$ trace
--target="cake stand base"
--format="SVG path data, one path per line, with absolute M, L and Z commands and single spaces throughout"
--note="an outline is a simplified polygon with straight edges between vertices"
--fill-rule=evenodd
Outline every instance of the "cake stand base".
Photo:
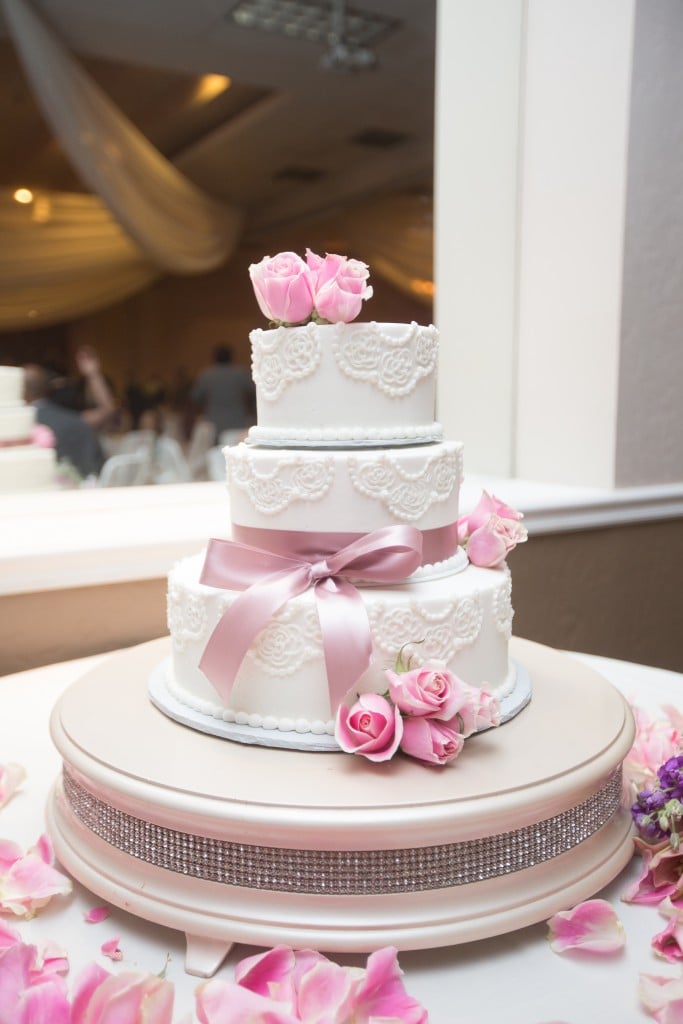
M 114 655 L 68 689 L 52 713 L 52 735 L 65 764 L 48 802 L 48 826 L 60 863 L 98 896 L 142 918 L 183 931 L 187 938 L 186 971 L 210 977 L 235 942 L 266 946 L 284 944 L 330 952 L 369 952 L 389 944 L 408 950 L 448 945 L 504 933 L 539 921 L 594 894 L 621 870 L 632 853 L 630 816 L 620 809 L 620 764 L 632 744 L 633 722 L 627 706 L 616 690 L 588 667 L 539 645 L 513 640 L 513 655 L 529 672 L 533 695 L 530 705 L 509 724 L 469 739 L 460 758 L 444 768 L 429 768 L 401 757 L 381 766 L 347 755 L 256 748 L 199 733 L 162 715 L 147 698 L 145 680 L 169 647 L 164 639 Z

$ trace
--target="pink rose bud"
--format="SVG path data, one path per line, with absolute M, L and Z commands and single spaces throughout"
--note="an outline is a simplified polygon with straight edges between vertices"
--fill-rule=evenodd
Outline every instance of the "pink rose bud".
M 464 684 L 447 670 L 424 665 L 420 668 L 401 673 L 390 670 L 386 671 L 391 699 L 398 708 L 407 715 L 436 718 L 448 721 L 457 713 L 465 697 Z
M 479 527 L 469 536 L 466 546 L 466 552 L 471 563 L 478 566 L 489 568 L 497 568 L 503 563 L 508 553 L 519 543 L 524 542 L 527 538 L 527 530 L 516 521 L 503 519 L 493 513 L 486 523 Z
M 313 311 L 312 276 L 306 263 L 295 253 L 285 252 L 272 257 L 265 257 L 257 264 L 250 265 L 249 272 L 259 307 L 264 315 L 274 323 L 292 325 L 305 323 L 309 320 Z
M 466 520 L 468 535 L 486 523 L 491 515 L 497 515 L 504 519 L 519 521 L 523 518 L 522 514 L 509 506 L 496 497 L 489 494 L 484 490 L 478 503 L 474 510 L 468 515 L 459 520 L 460 524 Z
M 346 752 L 360 754 L 373 761 L 378 762 L 389 760 L 398 749 L 403 730 L 403 723 L 398 709 L 380 695 L 372 693 L 360 695 L 351 708 L 343 704 L 338 708 L 335 730 L 335 736 L 340 747 Z
M 486 690 L 478 690 L 472 687 L 467 687 L 468 695 L 458 712 L 461 733 L 465 739 L 474 733 L 500 724 L 500 705 L 497 699 Z
M 318 317 L 331 323 L 350 322 L 356 318 L 360 312 L 363 301 L 371 297 L 374 289 L 366 284 L 369 273 L 367 265 L 360 261 L 333 254 L 327 254 L 323 259 L 307 249 L 307 262 L 312 275 L 314 304 Z
M 400 745 L 401 749 L 404 753 L 425 763 L 442 765 L 456 758 L 461 753 L 465 738 L 449 726 L 435 719 L 420 717 L 406 717 L 403 721 L 403 734 Z

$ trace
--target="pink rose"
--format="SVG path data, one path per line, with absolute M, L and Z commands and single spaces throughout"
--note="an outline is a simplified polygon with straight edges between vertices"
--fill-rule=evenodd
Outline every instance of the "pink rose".
M 683 737 L 680 731 L 669 719 L 654 718 L 640 708 L 632 707 L 637 732 L 633 745 L 623 764 L 625 779 L 638 791 L 649 787 L 654 781 L 658 768 L 671 757 L 678 753 L 683 745 Z
M 347 323 L 355 319 L 360 312 L 363 300 L 369 299 L 373 293 L 373 288 L 367 285 L 368 271 L 367 265 L 357 260 L 333 254 L 326 254 L 324 259 L 307 249 L 307 263 L 312 275 L 314 306 L 319 318 L 332 323 L 342 322 Z
M 403 722 L 398 708 L 394 706 L 382 696 L 374 693 L 361 694 L 351 708 L 343 704 L 338 708 L 335 730 L 335 738 L 344 752 L 361 754 L 371 761 L 379 762 L 389 760 L 399 747 L 403 731 Z
M 391 699 L 400 710 L 409 716 L 430 717 L 448 721 L 456 714 L 465 698 L 464 684 L 447 670 L 425 665 L 422 667 L 401 673 L 390 670 L 386 671 Z
M 112 975 L 96 963 L 92 963 L 82 971 L 76 982 L 70 1024 L 100 1024 L 114 1020 L 119 1024 L 135 1024 L 144 1020 L 145 1024 L 172 1024 L 174 988 L 172 983 L 157 976 L 133 972 L 123 972 L 117 975 Z
M 314 309 L 312 286 L 312 275 L 306 263 L 295 253 L 285 252 L 272 257 L 264 257 L 260 263 L 249 265 L 249 273 L 259 307 L 264 315 L 270 320 L 278 324 L 293 325 L 308 322 Z
M 456 758 L 461 751 L 464 743 L 464 737 L 449 726 L 435 719 L 422 717 L 406 717 L 403 722 L 403 734 L 400 745 L 404 753 L 425 763 L 442 765 Z
M 519 543 L 524 542 L 527 538 L 527 530 L 516 521 L 504 519 L 495 514 L 490 516 L 486 523 L 476 529 L 469 537 L 466 544 L 466 552 L 471 563 L 478 566 L 488 568 L 498 568 L 504 561 L 508 553 Z
M 31 437 L 31 443 L 39 447 L 48 449 L 56 447 L 56 438 L 52 429 L 44 424 L 38 423 L 33 426 Z
M 467 698 L 458 711 L 458 716 L 460 720 L 460 730 L 464 738 L 482 730 L 499 725 L 501 720 L 499 700 L 485 690 L 478 690 L 472 687 L 467 687 Z
M 501 565 L 510 550 L 527 539 L 527 531 L 521 524 L 522 514 L 484 491 L 477 506 L 470 514 L 460 518 L 457 524 L 459 542 L 465 545 L 470 562 L 481 567 L 496 568 Z
M 507 505 L 495 496 L 490 495 L 484 490 L 478 504 L 472 512 L 458 520 L 459 534 L 463 540 L 488 521 L 491 515 L 495 515 L 507 520 L 520 521 L 523 517 L 521 513 Z

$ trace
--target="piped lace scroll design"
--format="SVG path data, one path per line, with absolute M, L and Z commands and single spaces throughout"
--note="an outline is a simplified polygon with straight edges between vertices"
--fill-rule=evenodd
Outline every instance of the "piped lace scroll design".
M 268 674 L 275 677 L 285 677 L 294 675 L 307 660 L 323 657 L 322 637 L 316 608 L 312 607 L 302 614 L 290 606 L 286 606 L 262 629 L 248 653 L 247 658 L 254 661 Z
M 169 581 L 167 596 L 167 620 L 169 631 L 173 639 L 174 648 L 178 651 L 184 651 L 188 645 L 204 638 L 208 639 L 209 631 L 209 619 L 207 611 L 207 605 L 202 595 L 189 593 L 184 588 Z
M 506 564 L 501 570 L 504 575 L 503 581 L 500 587 L 496 590 L 494 598 L 494 620 L 498 631 L 504 635 L 510 637 L 512 633 L 513 611 L 511 596 L 511 573 Z
M 405 327 L 404 331 L 397 335 L 385 333 L 376 322 L 365 324 L 354 324 L 352 330 L 337 331 L 333 337 L 332 348 L 337 365 L 340 371 L 353 379 L 369 382 L 390 397 L 399 397 L 411 393 L 421 379 L 432 374 L 436 368 L 438 353 L 438 333 L 435 327 L 422 327 L 413 322 Z
M 350 457 L 348 464 L 350 478 L 355 489 L 366 496 L 379 500 L 400 522 L 414 522 L 420 519 L 435 503 L 446 500 L 459 485 L 462 473 L 462 453 L 460 449 L 449 449 L 428 458 L 418 470 L 410 472 L 388 453 L 371 461 Z
M 252 331 L 250 336 L 252 347 L 252 377 L 259 390 L 259 397 L 268 401 L 275 401 L 292 382 L 311 376 L 321 361 L 321 343 L 317 333 L 315 324 L 309 324 L 301 327 L 266 331 L 259 329 Z
M 271 472 L 258 472 L 246 452 L 230 460 L 228 473 L 232 482 L 246 493 L 255 509 L 262 514 L 271 515 L 279 513 L 294 502 L 319 500 L 329 491 L 334 477 L 334 460 L 328 456 L 322 456 L 318 459 L 305 459 L 294 457 L 280 461 Z
M 375 647 L 391 656 L 406 643 L 406 637 L 413 637 L 420 642 L 410 647 L 410 653 L 417 665 L 433 660 L 439 660 L 448 664 L 458 651 L 474 642 L 481 631 L 483 620 L 483 609 L 480 597 L 476 595 L 458 601 L 445 603 L 440 609 L 434 608 L 428 610 L 416 603 L 404 608 L 392 608 L 378 603 L 370 611 L 371 628 Z

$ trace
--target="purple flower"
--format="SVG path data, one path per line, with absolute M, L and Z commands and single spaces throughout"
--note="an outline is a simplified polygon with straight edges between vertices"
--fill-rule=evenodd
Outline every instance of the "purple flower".
M 683 755 L 678 755 L 670 758 L 660 767 L 657 774 L 660 782 L 661 788 L 667 791 L 669 795 L 680 799 L 683 794 Z

